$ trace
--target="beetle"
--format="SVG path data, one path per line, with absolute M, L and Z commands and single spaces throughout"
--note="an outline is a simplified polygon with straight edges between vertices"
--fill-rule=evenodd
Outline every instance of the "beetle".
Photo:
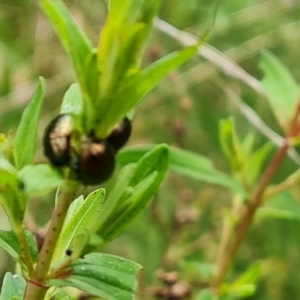
M 67 114 L 60 114 L 53 119 L 48 125 L 45 130 L 43 139 L 44 153 L 51 163 L 56 166 L 65 166 L 69 165 L 70 157 L 70 140 L 73 129 L 72 120 L 71 115 Z
M 112 147 L 116 152 L 122 147 L 123 147 L 128 140 L 131 134 L 132 130 L 131 121 L 126 117 L 124 117 L 122 121 L 114 127 L 111 133 L 110 134 L 106 139 L 107 141 Z
M 96 185 L 101 183 L 108 179 L 112 174 L 114 170 L 115 166 L 115 159 L 114 152 L 110 145 L 104 140 L 95 140 L 88 138 L 82 141 L 80 153 L 75 157 L 73 157 L 73 163 L 70 165 L 79 180 L 83 183 L 87 185 Z
M 118 124 L 114 128 L 107 138 L 103 139 L 96 139 L 98 137 L 82 135 L 79 149 L 73 149 L 71 146 L 71 140 L 74 128 L 72 121 L 72 116 L 69 114 L 60 114 L 51 121 L 45 130 L 43 141 L 44 151 L 45 156 L 49 159 L 52 164 L 58 167 L 62 167 L 66 166 L 70 167 L 76 179 L 87 185 L 96 185 L 108 179 L 113 173 L 115 166 L 115 154 L 127 141 L 131 134 L 132 128 L 130 120 L 126 117 Z

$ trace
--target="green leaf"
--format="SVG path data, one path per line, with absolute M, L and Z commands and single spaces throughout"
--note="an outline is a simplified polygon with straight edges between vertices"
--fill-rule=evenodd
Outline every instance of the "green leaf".
M 220 142 L 223 152 L 228 160 L 233 171 L 237 172 L 241 170 L 245 161 L 245 159 L 243 151 L 242 146 L 238 140 L 236 133 L 235 125 L 234 122 L 233 118 L 227 118 L 229 119 L 222 120 L 220 121 L 219 130 L 219 136 Z
M 29 250 L 31 257 L 33 262 L 37 262 L 38 254 L 38 249 L 35 237 L 31 231 L 27 230 L 25 230 L 25 236 L 26 240 Z
M 65 94 L 60 108 L 60 113 L 63 114 L 73 114 L 78 115 L 82 113 L 83 107 L 83 101 L 79 85 L 77 83 L 73 83 L 69 88 Z
M 84 76 L 84 69 L 87 59 L 91 55 L 92 51 L 92 44 L 72 17 L 70 13 L 63 2 L 64 1 L 58 0 L 54 1 L 50 0 L 41 0 L 40 3 L 42 9 L 50 20 L 56 31 L 66 51 L 70 57 L 74 66 L 78 80 L 80 84 L 84 91 L 86 90 L 86 84 Z
M 15 167 L 5 158 L 0 156 L 0 186 L 7 186 L 18 187 L 21 183 L 20 179 L 19 178 L 18 173 Z
M 0 247 L 5 251 L 13 258 L 16 260 L 17 260 L 21 251 L 20 249 L 20 245 L 16 235 L 11 231 L 6 231 L 0 230 Z
M 298 202 L 291 193 L 286 191 L 280 193 L 276 195 L 271 199 L 267 202 L 266 202 L 264 206 L 259 209 L 256 215 L 256 219 L 260 221 L 267 218 L 279 218 L 291 220 L 295 220 L 300 221 L 300 206 Z
M 140 158 L 137 164 L 128 167 L 119 180 L 123 185 L 126 181 L 127 187 L 123 189 L 121 194 L 117 192 L 111 193 L 116 197 L 114 198 L 109 197 L 106 202 L 107 203 L 113 202 L 114 203 L 109 205 L 109 214 L 104 214 L 106 207 L 106 203 L 103 208 L 103 218 L 99 220 L 97 232 L 105 241 L 111 240 L 113 238 L 118 235 L 125 226 L 148 204 L 158 189 L 166 173 L 168 166 L 168 149 L 166 145 L 163 144 L 156 147 Z M 127 175 L 129 179 L 123 178 Z
M 78 300 L 78 297 L 72 297 L 68 295 L 67 294 L 64 290 L 60 288 L 52 287 L 47 292 L 46 296 L 44 300 Z
M 208 289 L 204 289 L 196 296 L 195 300 L 218 300 L 219 298 L 215 295 L 214 294 L 211 290 L 211 289 L 206 288 Z
M 250 284 L 254 284 L 260 279 L 261 273 L 261 262 L 256 262 L 248 268 L 245 273 L 244 273 L 237 279 L 232 283 L 231 287 L 237 287 L 243 285 Z
M 88 229 L 88 225 L 93 218 L 98 220 L 102 217 L 102 213 L 101 208 L 104 202 L 105 194 L 105 189 L 98 189 L 89 194 L 85 200 L 81 197 L 77 198 L 71 205 L 68 212 L 64 225 L 57 243 L 53 257 L 53 262 L 62 259 L 65 255 L 66 250 L 70 248 L 72 240 L 77 236 L 82 234 Z
M 111 1 L 110 13 L 109 14 L 108 22 L 111 23 L 109 27 L 118 27 L 129 26 L 133 24 L 136 20 L 137 16 L 141 9 L 142 5 L 144 1 L 138 0 L 113 0 L 115 1 Z
M 252 296 L 255 294 L 256 290 L 256 285 L 254 284 L 243 284 L 245 285 L 235 286 L 237 287 L 228 288 L 227 294 L 229 292 L 228 299 L 240 299 Z
M 7 272 L 3 280 L 0 298 L 0 300 L 22 300 L 24 296 L 26 286 L 26 282 L 24 278 L 18 275 L 13 275 L 12 273 L 8 272 Z
M 198 261 L 184 261 L 180 263 L 180 265 L 183 269 L 184 267 L 184 271 L 190 273 L 195 274 L 195 276 L 202 278 L 203 278 L 208 281 L 210 281 L 213 277 L 214 273 L 215 275 L 216 268 L 215 264 Z
M 24 111 L 19 125 L 16 134 L 14 141 L 14 159 L 16 167 L 19 169 L 28 164 L 33 163 L 36 148 L 36 144 L 38 128 L 38 123 L 41 109 L 43 101 L 44 93 L 45 86 L 44 79 L 40 77 L 38 87 L 34 95 L 29 104 Z
M 143 31 L 144 25 L 137 23 L 125 29 L 125 28 L 106 27 L 102 32 L 100 46 L 98 56 L 99 57 L 98 66 L 99 71 L 102 75 L 100 83 L 100 97 L 99 103 L 100 107 L 99 110 L 104 109 L 104 105 L 106 106 L 110 104 L 104 101 L 106 100 L 108 95 L 112 93 L 121 82 L 122 85 L 122 80 L 127 74 L 129 69 L 136 63 L 134 54 L 137 50 L 136 49 L 139 45 L 138 39 Z
M 22 186 L 17 187 L 17 186 L 8 185 L 1 187 L 0 199 L 0 203 L 4 209 L 7 216 L 9 220 L 11 226 L 14 232 L 18 233 L 22 230 L 25 210 L 28 198 L 22 189 Z
M 145 23 L 138 22 L 136 16 L 143 10 L 142 7 L 143 1 L 131 0 L 125 0 L 121 1 L 113 1 L 111 6 L 106 24 L 101 33 L 98 51 L 98 67 L 99 71 L 102 76 L 100 81 L 101 103 L 112 90 L 119 79 L 125 75 L 132 66 L 136 64 L 137 54 L 141 48 L 144 41 L 147 36 L 143 29 L 147 27 Z M 103 104 L 106 106 L 107 103 Z M 105 107 L 100 107 L 101 109 Z
M 111 128 L 148 95 L 167 74 L 181 65 L 192 57 L 197 53 L 198 47 L 192 46 L 180 51 L 175 52 L 168 55 L 157 61 L 145 69 L 134 74 L 125 79 L 122 85 L 120 85 L 116 92 L 100 103 L 99 108 L 99 117 L 102 121 L 97 128 L 97 136 L 106 136 Z
M 18 261 L 20 261 L 19 258 L 21 251 L 20 245 L 18 239 L 16 235 L 13 231 L 6 231 L 0 230 L 0 247 L 5 251 L 13 258 Z M 38 251 L 36 242 L 32 232 L 26 230 L 25 233 L 25 237 L 33 262 L 37 261 Z
M 123 199 L 127 196 L 132 194 L 132 188 L 128 187 L 130 178 L 134 170 L 135 164 L 130 164 L 122 169 L 120 174 L 112 191 L 108 195 L 108 197 L 101 211 L 102 216 L 101 219 L 97 218 L 91 219 L 90 224 L 89 222 L 89 227 L 91 231 L 96 232 L 110 215 L 111 215 L 124 203 Z
M 141 269 L 141 266 L 131 261 L 115 256 L 106 254 L 94 253 L 90 253 L 83 258 L 75 261 L 71 264 L 72 271 L 72 275 L 65 279 L 55 279 L 49 280 L 50 284 L 58 287 L 67 286 L 72 286 L 89 293 L 109 300 L 134 300 L 137 286 L 136 279 L 137 272 Z
M 230 188 L 236 192 L 244 194 L 244 191 L 240 183 L 230 176 L 215 169 L 211 161 L 205 157 L 188 151 L 174 148 L 170 148 L 170 168 L 176 172 L 183 175 L 199 180 L 219 185 Z
M 297 84 L 289 71 L 277 57 L 269 51 L 265 51 L 262 55 L 262 59 L 260 63 L 260 66 L 264 73 L 264 77 L 261 82 L 263 87 L 266 92 L 268 96 L 269 102 L 277 119 L 279 123 L 283 129 L 287 129 L 295 108 L 296 103 L 299 96 L 299 88 Z
M 59 170 L 47 164 L 40 164 L 36 165 L 28 165 L 23 168 L 19 171 L 19 176 L 23 181 L 25 185 L 25 191 L 31 196 L 37 196 L 42 195 L 58 187 L 63 181 L 63 177 Z
M 221 286 L 221 294 L 228 295 L 230 299 L 239 299 L 252 296 L 256 291 L 256 284 L 259 279 L 260 279 L 261 275 L 261 262 L 257 262 L 250 266 L 249 269 L 238 278 L 233 283 L 229 284 L 226 283 Z
M 244 164 L 243 171 L 249 183 L 255 183 L 260 175 L 263 167 L 266 160 L 269 156 L 274 147 L 273 143 L 267 143 L 264 145 L 254 153 L 248 157 Z
M 168 146 L 169 156 L 169 167 L 174 171 L 185 176 L 198 180 L 206 182 L 220 185 L 231 189 L 238 193 L 244 194 L 245 192 L 242 187 L 240 183 L 233 178 L 215 169 L 211 161 L 206 157 L 181 149 Z M 143 155 L 154 147 L 152 144 L 147 146 L 137 147 L 127 147 L 123 150 L 118 153 L 117 158 L 117 162 L 122 165 L 125 165 L 129 163 L 135 162 Z
M 255 140 L 256 136 L 254 132 L 248 132 L 246 136 L 242 142 L 242 145 L 243 151 L 246 157 L 250 156 L 252 154 L 254 147 Z
M 98 69 L 98 56 L 95 48 L 93 51 L 88 57 L 85 63 L 83 77 L 85 78 L 87 94 L 89 96 L 88 99 L 89 99 L 91 103 L 89 104 L 96 102 L 97 96 L 98 98 L 99 91 L 100 73 Z M 86 102 L 85 105 L 87 104 Z

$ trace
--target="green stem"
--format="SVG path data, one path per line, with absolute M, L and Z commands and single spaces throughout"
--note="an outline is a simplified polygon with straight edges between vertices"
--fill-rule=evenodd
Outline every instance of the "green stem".
M 50 267 L 54 251 L 66 217 L 68 209 L 71 203 L 74 199 L 76 191 L 77 191 L 78 183 L 69 180 L 65 180 L 61 190 L 60 200 L 57 204 L 57 206 L 53 212 L 50 224 L 48 228 L 44 242 L 41 250 L 39 254 L 38 259 L 37 265 L 34 273 L 33 280 L 28 283 L 25 295 L 24 300 L 42 300 L 45 295 L 47 291 L 47 287 L 45 287 L 45 283 Z
M 239 212 L 240 217 L 238 222 L 234 224 L 234 228 L 231 228 L 232 234 L 226 236 L 226 240 L 223 244 L 223 248 L 220 248 L 218 257 L 217 266 L 217 273 L 212 283 L 212 289 L 218 292 L 221 285 L 225 278 L 241 244 L 249 227 L 251 224 L 256 211 L 260 205 L 261 205 L 265 189 L 273 177 L 276 171 L 286 155 L 289 147 L 286 142 L 279 150 L 269 165 L 262 178 L 256 190 L 249 201 L 246 205 L 241 212 Z
M 28 246 L 26 239 L 25 231 L 22 227 L 20 231 L 16 233 L 18 240 L 20 244 L 21 249 L 21 253 L 20 257 L 21 257 L 23 263 L 27 266 L 29 275 L 30 278 L 33 274 L 33 264 L 32 260 Z
M 35 300 L 43 300 L 47 292 L 48 288 L 41 286 L 36 283 L 29 281 L 28 280 L 25 292 L 24 300 L 30 299 Z
M 2 206 L 5 211 L 11 225 L 13 231 L 17 238 L 20 245 L 20 251 L 21 249 L 20 258 L 22 262 L 21 266 L 26 278 L 27 276 L 31 277 L 33 273 L 33 264 L 32 260 L 26 239 L 24 226 L 23 222 L 24 218 L 24 212 L 25 208 L 20 204 L 21 202 L 26 203 L 26 200 L 23 198 L 19 199 L 20 195 L 16 194 L 14 190 L 8 187 L 1 191 L 4 196 L 2 199 L 0 195 L 0 202 Z
M 283 160 L 285 158 L 290 146 L 290 140 L 299 135 L 300 129 L 300 124 L 298 121 L 300 114 L 300 98 L 299 100 L 293 116 L 291 120 L 288 133 L 282 146 L 278 150 L 276 154 L 269 164 L 260 181 L 256 189 L 246 205 L 241 206 L 238 211 L 232 211 L 233 216 L 238 216 L 238 221 L 230 225 L 230 234 L 225 230 L 226 235 L 219 250 L 217 264 L 217 271 L 211 283 L 212 290 L 218 294 L 220 291 L 220 287 L 224 280 L 228 272 L 248 229 L 251 225 L 256 212 L 263 202 L 266 190 L 268 186 Z

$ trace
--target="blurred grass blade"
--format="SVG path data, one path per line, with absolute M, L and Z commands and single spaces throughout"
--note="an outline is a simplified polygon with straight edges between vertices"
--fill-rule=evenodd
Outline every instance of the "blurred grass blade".
M 34 95 L 29 104 L 24 111 L 19 125 L 16 134 L 14 141 L 14 157 L 16 168 L 20 169 L 25 165 L 33 163 L 36 147 L 37 134 L 38 130 L 38 125 L 40 114 L 41 109 L 43 101 L 44 93 L 45 86 L 44 79 L 40 77 L 38 87 Z
M 220 142 L 223 152 L 228 160 L 233 171 L 239 171 L 242 169 L 244 161 L 242 145 L 239 142 L 237 137 L 236 132 L 235 126 L 233 118 L 227 118 L 229 119 L 222 120 L 220 121 L 219 130 L 219 136 Z
M 24 278 L 18 275 L 13 275 L 12 273 L 8 272 L 7 272 L 4 277 L 1 291 L 0 300 L 22 300 L 25 294 L 26 282 Z
M 290 192 L 285 191 L 278 194 L 273 197 L 263 206 L 259 209 L 255 218 L 259 221 L 266 219 L 280 219 L 293 220 L 300 221 L 300 206 L 298 202 Z
M 264 73 L 264 77 L 261 82 L 264 89 L 267 94 L 271 107 L 279 123 L 283 129 L 287 129 L 295 108 L 299 94 L 299 89 L 298 85 L 287 68 L 283 64 L 275 55 L 268 51 L 264 51 L 262 55 L 262 59 L 260 63 L 260 66 Z
M 223 283 L 221 289 L 221 295 L 227 296 L 228 295 L 230 300 L 231 299 L 241 299 L 247 297 L 251 297 L 256 291 L 256 285 L 259 280 L 261 277 L 262 269 L 261 262 L 257 262 L 253 264 L 241 275 L 232 283 Z
M 261 262 L 257 262 L 252 265 L 237 279 L 232 283 L 232 287 L 236 287 L 247 284 L 255 284 L 260 278 L 262 269 L 261 264 Z
M 213 293 L 211 289 L 207 288 L 202 290 L 201 291 L 196 297 L 195 300 L 221 300 L 220 298 Z
M 256 183 L 261 173 L 261 171 L 266 161 L 270 155 L 272 150 L 274 149 L 274 145 L 270 142 L 271 143 L 267 143 L 260 148 L 251 155 L 249 156 L 245 162 L 243 171 L 249 183 Z

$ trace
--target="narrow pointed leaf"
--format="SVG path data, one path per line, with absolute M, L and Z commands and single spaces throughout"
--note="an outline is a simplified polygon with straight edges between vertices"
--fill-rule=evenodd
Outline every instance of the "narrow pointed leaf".
M 198 180 L 214 184 L 216 184 L 233 189 L 234 191 L 243 194 L 246 193 L 240 183 L 228 175 L 219 171 L 215 169 L 211 161 L 206 157 L 181 149 L 168 146 L 169 156 L 169 165 L 170 169 L 179 174 Z M 122 165 L 135 162 L 143 155 L 148 151 L 154 147 L 152 144 L 147 146 L 137 147 L 128 147 L 120 152 L 117 156 L 117 162 Z
M 219 130 L 219 138 L 222 149 L 224 154 L 229 162 L 231 167 L 233 171 L 237 172 L 241 171 L 242 168 L 245 161 L 244 153 L 243 152 L 243 148 L 237 137 L 236 130 L 233 117 L 220 121 Z
M 83 77 L 85 63 L 92 52 L 92 44 L 88 38 L 81 29 L 75 21 L 66 7 L 63 1 L 59 0 L 54 1 L 48 0 L 42 0 L 40 3 L 41 7 L 51 22 L 55 29 L 66 51 L 70 57 L 74 66 L 77 76 L 82 88 L 85 90 L 85 84 L 86 86 L 84 75 Z
M 105 193 L 105 189 L 98 189 L 88 195 L 86 199 L 80 197 L 73 202 L 68 212 L 66 221 L 62 230 L 56 246 L 53 258 L 53 262 L 63 258 L 67 249 L 69 248 L 74 237 L 81 234 L 88 229 L 88 225 L 91 219 L 97 219 L 101 218 L 101 208 L 104 202 Z M 76 209 L 73 208 L 76 207 Z
M 257 262 L 252 265 L 237 279 L 232 283 L 231 287 L 236 287 L 241 286 L 247 284 L 255 284 L 259 279 L 261 275 L 261 262 Z
M 131 192 L 132 188 L 128 188 L 128 183 L 133 172 L 135 164 L 131 164 L 126 166 L 122 169 L 120 174 L 117 179 L 116 183 L 112 191 L 108 195 L 107 199 L 101 210 L 102 218 L 95 218 L 91 219 L 89 225 L 89 229 L 94 232 L 98 230 L 105 221 L 105 219 L 109 216 L 121 206 L 124 201 L 122 200 L 129 194 L 125 191 L 130 190 Z
M 60 108 L 60 113 L 63 114 L 73 114 L 78 115 L 82 113 L 83 107 L 83 102 L 79 85 L 77 83 L 73 83 L 69 88 L 65 94 Z
M 99 222 L 97 232 L 105 241 L 110 240 L 119 234 L 123 229 L 151 200 L 158 189 L 166 173 L 168 166 L 168 150 L 166 145 L 159 145 L 141 157 L 137 163 L 132 167 L 127 167 L 127 171 L 123 173 L 129 176 L 129 180 L 124 177 L 120 181 L 128 185 L 122 191 L 122 193 L 114 193 L 115 198 L 110 199 L 106 202 L 109 206 L 108 215 L 104 215 L 104 218 Z M 114 201 L 114 204 L 108 204 L 113 201 Z M 106 203 L 103 208 L 105 210 Z
M 264 73 L 264 76 L 261 82 L 263 87 L 266 92 L 268 96 L 269 102 L 278 121 L 282 128 L 286 130 L 290 121 L 297 102 L 297 100 L 300 94 L 298 85 L 287 68 L 284 65 L 274 54 L 268 51 L 264 51 L 262 55 L 262 59 L 260 63 L 260 66 Z
M 255 183 L 259 176 L 266 160 L 274 147 L 273 143 L 267 143 L 264 145 L 249 157 L 246 161 L 244 167 L 244 173 L 249 183 Z
M 14 155 L 15 163 L 18 169 L 19 169 L 28 164 L 33 163 L 36 148 L 36 144 L 38 128 L 38 123 L 41 109 L 43 101 L 45 85 L 44 83 L 44 79 L 40 78 L 38 87 L 34 95 L 29 104 L 24 111 L 19 125 L 16 134 L 14 141 Z
M 146 97 L 158 84 L 167 74 L 181 65 L 192 57 L 197 53 L 198 46 L 192 46 L 180 51 L 175 52 L 168 55 L 157 61 L 145 69 L 127 78 L 112 97 L 106 100 L 109 105 L 105 106 L 106 110 L 99 109 L 101 114 L 101 118 L 102 122 L 97 129 L 97 136 L 107 136 L 107 130 L 111 128 Z

